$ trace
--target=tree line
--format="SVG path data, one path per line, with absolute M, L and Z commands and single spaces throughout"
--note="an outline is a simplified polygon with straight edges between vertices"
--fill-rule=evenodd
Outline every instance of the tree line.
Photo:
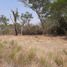
M 29 1 L 23 0 L 18 0 L 23 3 L 30 8 L 35 11 L 38 15 L 41 22 L 37 25 L 34 25 L 30 23 L 30 22 L 33 17 L 31 16 L 33 15 L 28 12 L 24 13 L 26 14 L 22 13 L 23 14 L 19 15 L 18 9 L 15 11 L 12 10 L 12 12 L 11 10 L 13 18 L 11 18 L 11 19 L 13 23 L 14 24 L 10 24 L 8 23 L 9 21 L 10 20 L 3 15 L 0 16 L 0 34 L 10 34 L 21 35 L 19 34 L 24 35 L 40 35 L 44 34 L 53 35 L 67 35 L 67 0 L 51 0 L 53 1 L 49 0 L 27 0 Z
M 43 34 L 49 34 L 62 35 L 66 35 L 67 33 L 67 0 L 30 0 L 24 1 L 26 0 L 20 0 L 20 2 L 22 2 L 27 6 L 33 10 L 37 13 L 41 22 L 41 26 L 43 31 Z

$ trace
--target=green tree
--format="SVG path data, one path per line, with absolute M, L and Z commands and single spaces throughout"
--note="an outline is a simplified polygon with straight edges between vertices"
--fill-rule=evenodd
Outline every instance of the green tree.
M 10 20 L 3 15 L 1 15 L 0 18 L 0 24 L 8 25 L 7 24 L 9 23 L 6 23 Z
M 32 4 L 32 7 L 31 7 L 34 11 L 36 11 L 37 14 L 37 13 L 41 21 L 41 24 L 43 29 L 43 33 L 44 33 L 44 28 L 46 28 L 47 31 L 49 32 L 50 31 L 50 34 L 51 32 L 54 32 L 54 33 L 60 33 L 60 34 L 65 33 L 67 29 L 67 22 L 65 18 L 67 18 L 67 0 L 30 0 L 28 2 Z M 27 5 L 28 6 L 28 4 L 26 4 L 26 1 L 25 0 L 21 0 L 22 2 L 25 3 L 25 5 Z M 45 26 L 47 26 L 45 27 Z M 63 21 L 63 22 L 62 21 Z M 47 28 L 46 27 L 47 27 Z M 59 30 L 58 30 L 59 29 Z
M 22 34 L 24 27 L 25 23 L 26 24 L 28 25 L 28 29 L 30 27 L 29 23 L 33 17 L 31 16 L 33 15 L 28 12 L 27 11 L 24 15 L 22 12 L 21 17 L 21 34 Z
M 67 22 L 65 18 L 67 18 L 67 0 L 59 0 L 55 1 L 55 2 L 50 4 L 51 8 L 51 14 L 50 12 L 51 16 L 50 19 L 57 21 L 56 22 L 55 24 L 57 25 L 56 30 L 57 33 L 60 34 L 66 34 L 67 30 Z M 58 26 L 59 26 L 59 27 L 58 28 Z
M 0 17 L 0 29 L 2 33 L 3 34 L 7 34 L 8 32 L 8 22 L 9 20 L 6 16 L 2 15 Z
M 32 4 L 32 6 L 30 8 L 32 8 L 34 11 L 36 11 L 36 13 L 37 13 L 42 23 L 43 22 L 43 18 L 42 18 L 43 15 L 44 17 L 48 15 L 50 11 L 50 8 L 47 8 L 49 3 L 51 2 L 49 0 L 27 0 L 25 1 L 25 0 L 19 0 L 24 3 L 27 7 L 29 4 Z M 28 1 L 26 2 L 26 1 Z M 28 4 L 27 3 L 28 2 Z
M 27 1 L 30 3 L 28 4 L 26 4 L 26 1 L 24 0 L 19 0 L 22 2 L 27 6 L 30 7 L 27 5 L 32 4 L 33 5 L 29 8 L 32 8 L 38 15 L 41 22 L 41 25 L 43 33 L 44 35 L 44 24 L 46 21 L 46 17 L 49 15 L 50 11 L 50 6 L 49 8 L 50 1 L 48 0 L 31 0 Z

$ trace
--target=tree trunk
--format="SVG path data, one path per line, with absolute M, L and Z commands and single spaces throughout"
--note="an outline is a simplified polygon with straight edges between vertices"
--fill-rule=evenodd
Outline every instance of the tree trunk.
M 16 23 L 14 24 L 15 32 L 16 37 L 18 35 Z
M 21 36 L 23 33 L 23 26 L 21 26 Z

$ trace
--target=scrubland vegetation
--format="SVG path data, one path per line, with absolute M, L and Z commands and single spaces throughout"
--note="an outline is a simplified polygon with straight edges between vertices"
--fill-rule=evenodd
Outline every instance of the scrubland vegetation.
M 55 37 L 41 36 L 16 36 L 18 37 L 14 36 L 1 36 L 0 39 L 0 67 L 67 67 L 67 40 L 64 40 L 64 37 Z
M 25 8 L 29 8 L 36 12 L 40 20 L 40 24 L 39 22 L 36 26 L 36 22 L 35 25 L 34 25 L 30 23 L 31 19 L 32 19 L 34 18 L 30 12 L 20 13 L 18 9 L 14 10 L 11 10 L 11 14 L 10 19 L 5 16 L 3 15 L 0 16 L 0 35 L 5 35 L 3 34 L 8 35 L 10 34 L 15 35 L 21 35 L 19 34 L 23 35 L 21 34 L 28 35 L 41 35 L 39 34 L 43 35 L 41 34 L 56 35 L 67 35 L 67 0 L 51 0 L 53 1 L 49 0 L 29 0 L 29 3 L 27 0 L 27 2 L 24 0 L 17 0 L 20 1 L 20 2 L 26 4 L 24 5 L 28 7 Z M 10 21 L 11 19 L 11 22 L 14 24 L 10 24 Z
M 33 19 L 32 13 L 31 15 L 29 12 L 21 13 L 21 15 L 18 11 L 18 9 L 14 10 L 11 10 L 11 14 L 10 18 L 5 17 L 7 16 L 1 15 L 0 18 L 0 67 L 67 67 L 67 0 L 29 0 L 29 3 L 28 0 L 19 0 L 22 4 L 23 2 L 25 6 L 27 9 L 27 7 L 31 9 L 36 12 L 40 20 L 40 24 L 39 22 L 36 26 L 36 23 L 35 25 L 30 23 L 31 19 Z M 10 21 L 12 22 L 10 25 Z M 61 35 L 63 36 L 60 36 Z

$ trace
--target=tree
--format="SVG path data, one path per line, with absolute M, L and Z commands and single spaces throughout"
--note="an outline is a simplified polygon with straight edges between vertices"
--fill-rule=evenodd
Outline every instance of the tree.
M 64 30 L 65 31 L 67 28 L 65 27 L 64 26 L 66 26 L 67 23 L 66 23 L 65 17 L 67 16 L 67 0 L 53 0 L 53 2 L 51 0 L 29 0 L 29 3 L 31 3 L 32 4 L 32 7 L 31 8 L 36 11 L 37 14 L 37 13 L 41 21 L 41 23 L 43 30 L 44 31 L 44 25 L 47 25 L 47 30 L 51 32 L 51 31 L 54 31 L 56 33 L 58 32 L 57 30 L 59 29 L 59 32 L 60 30 Z M 25 0 L 20 0 L 25 3 L 25 5 L 27 5 L 28 6 L 28 4 L 26 4 L 26 1 Z M 61 22 L 62 18 L 65 20 L 63 22 Z M 46 21 L 48 21 L 48 23 L 45 23 Z M 62 27 L 63 24 L 64 23 L 64 26 Z M 62 34 L 63 32 L 60 33 Z M 61 29 L 61 28 L 63 28 Z M 44 32 L 43 32 L 44 33 Z
M 45 16 L 44 17 L 48 15 L 50 11 L 50 8 L 47 8 L 49 3 L 51 2 L 48 0 L 19 0 L 22 2 L 26 5 L 29 6 L 27 5 L 32 4 L 31 8 L 35 11 L 36 11 L 36 12 L 38 15 L 41 21 L 42 22 L 43 22 L 43 18 L 41 17 Z
M 2 34 L 7 34 L 8 32 L 8 27 L 7 27 L 9 19 L 5 16 L 3 15 L 1 15 L 0 18 L 0 28 L 2 32 Z
M 27 24 L 29 29 L 29 26 L 30 28 L 29 23 L 33 17 L 31 16 L 33 15 L 28 12 L 27 11 L 24 15 L 22 12 L 21 17 L 21 26 L 22 24 L 21 29 L 21 33 L 22 35 L 24 25 Z
M 17 27 L 17 23 L 19 16 L 18 10 L 14 11 L 12 9 L 11 13 L 12 12 L 14 25 L 15 33 L 15 35 L 18 35 Z
M 44 34 L 44 23 L 46 22 L 45 18 L 49 15 L 50 11 L 50 6 L 49 8 L 50 0 L 28 0 L 28 5 L 25 0 L 19 0 L 22 2 L 27 6 L 30 4 L 31 4 L 33 5 L 29 8 L 32 8 L 38 15 L 41 22 L 41 26 Z
M 6 23 L 10 20 L 3 15 L 1 15 L 0 18 L 0 24 L 8 25 L 7 24 L 9 23 Z
M 55 28 L 57 28 L 56 31 L 57 33 L 62 34 L 66 34 L 67 30 L 67 22 L 65 18 L 66 16 L 67 18 L 67 0 L 58 0 L 53 3 L 51 3 L 50 7 L 51 5 L 51 14 L 50 12 L 51 16 L 50 19 L 51 17 L 51 19 L 56 21 L 57 27 L 58 25 L 60 26 Z

